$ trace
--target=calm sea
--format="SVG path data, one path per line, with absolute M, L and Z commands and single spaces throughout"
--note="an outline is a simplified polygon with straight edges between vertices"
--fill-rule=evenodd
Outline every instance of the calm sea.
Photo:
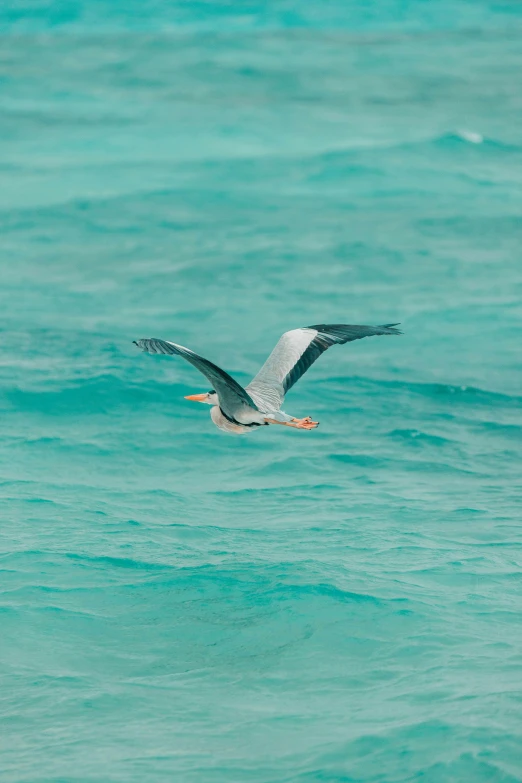
M 522 4 L 457 0 L 264 0 L 3 0 L 0 9 L 0 274 L 0 502 L 0 777 L 8 783 L 513 783 L 522 780 L 522 362 Z M 192 347 L 247 383 L 284 330 L 313 323 L 386 323 L 402 321 L 403 338 L 372 338 L 330 350 L 288 395 L 287 412 L 321 420 L 314 433 L 267 427 L 240 439 L 216 431 L 206 409 L 182 398 L 208 389 L 208 382 L 182 360 L 139 354 L 133 339 L 158 336 Z

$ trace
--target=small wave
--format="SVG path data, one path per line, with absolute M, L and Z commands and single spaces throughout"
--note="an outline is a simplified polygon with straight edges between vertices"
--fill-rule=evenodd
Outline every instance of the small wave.
M 181 399 L 186 391 L 186 386 L 172 382 L 167 383 L 157 378 L 141 382 L 137 382 L 122 377 L 118 374 L 105 373 L 78 382 L 60 386 L 58 382 L 53 384 L 54 388 L 34 389 L 16 387 L 4 389 L 4 394 L 12 405 L 21 410 L 41 411 L 45 413 L 74 414 L 81 412 L 94 412 L 103 413 L 125 406 L 138 407 L 145 402 L 161 402 L 165 404 L 165 412 L 172 408 L 172 402 L 177 398 Z
M 464 140 L 474 144 L 480 144 L 484 141 L 484 137 L 479 133 L 473 131 L 465 130 L 457 131 L 457 135 Z
M 421 444 L 428 444 L 438 446 L 443 446 L 451 444 L 455 444 L 453 440 L 423 432 L 416 429 L 397 429 L 388 433 L 390 437 L 408 441 L 413 440 Z
M 162 571 L 166 569 L 170 569 L 174 566 L 168 563 L 160 563 L 140 560 L 129 558 L 123 558 L 107 556 L 92 556 L 73 553 L 65 553 L 66 558 L 84 565 L 96 564 L 102 567 L 111 566 L 124 569 L 147 570 L 155 570 Z
M 344 453 L 329 454 L 329 459 L 362 467 L 368 467 L 372 468 L 380 466 L 387 461 L 382 458 L 364 454 Z
M 454 403 L 490 406 L 522 407 L 522 396 L 487 390 L 475 386 L 413 381 L 401 381 L 386 379 L 372 379 L 361 376 L 352 376 L 349 383 L 360 385 L 363 390 L 367 388 L 373 392 L 383 388 L 399 390 L 416 394 L 427 397 L 451 400 Z M 333 376 L 315 382 L 318 386 L 331 388 L 333 384 L 338 384 L 344 388 L 347 379 L 342 376 Z

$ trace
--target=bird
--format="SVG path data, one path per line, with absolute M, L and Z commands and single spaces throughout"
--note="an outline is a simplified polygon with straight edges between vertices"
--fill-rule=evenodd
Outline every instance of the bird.
M 187 395 L 185 399 L 211 405 L 211 420 L 222 431 L 235 434 L 245 434 L 255 431 L 259 426 L 280 425 L 307 431 L 317 428 L 320 423 L 309 416 L 301 418 L 290 416 L 281 409 L 286 394 L 317 359 L 331 346 L 373 336 L 402 334 L 396 323 L 377 326 L 334 324 L 323 324 L 294 329 L 286 332 L 282 335 L 267 360 L 253 380 L 244 388 L 225 371 L 207 359 L 180 344 L 157 338 L 146 338 L 133 341 L 142 351 L 152 354 L 180 355 L 203 374 L 212 386 L 209 392 Z

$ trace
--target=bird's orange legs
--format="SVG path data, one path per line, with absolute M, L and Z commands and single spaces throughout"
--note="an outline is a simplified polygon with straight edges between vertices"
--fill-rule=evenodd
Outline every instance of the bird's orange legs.
M 265 422 L 269 424 L 277 424 L 291 427 L 301 429 L 310 430 L 318 427 L 319 423 L 312 421 L 311 417 L 306 417 L 302 419 L 293 418 L 291 421 L 287 422 L 278 421 L 273 419 L 265 418 Z

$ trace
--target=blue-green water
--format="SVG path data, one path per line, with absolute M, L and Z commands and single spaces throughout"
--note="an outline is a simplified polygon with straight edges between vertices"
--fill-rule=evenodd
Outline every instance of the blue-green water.
M 522 6 L 515 2 L 312 2 L 289 0 L 244 3 L 118 0 L 5 0 L 0 9 L 1 411 L 0 733 L 2 781 L 9 783 L 360 783 L 512 783 L 522 780 L 521 391 Z M 246 384 L 284 330 L 316 322 L 387 323 L 401 320 L 404 337 L 370 339 L 328 351 L 292 391 L 284 408 L 322 421 L 314 433 L 268 426 L 244 439 L 223 435 L 212 426 L 207 409 L 184 401 L 183 395 L 207 390 L 209 384 L 184 362 L 137 353 L 131 340 L 152 335 L 180 342 L 211 358 Z

